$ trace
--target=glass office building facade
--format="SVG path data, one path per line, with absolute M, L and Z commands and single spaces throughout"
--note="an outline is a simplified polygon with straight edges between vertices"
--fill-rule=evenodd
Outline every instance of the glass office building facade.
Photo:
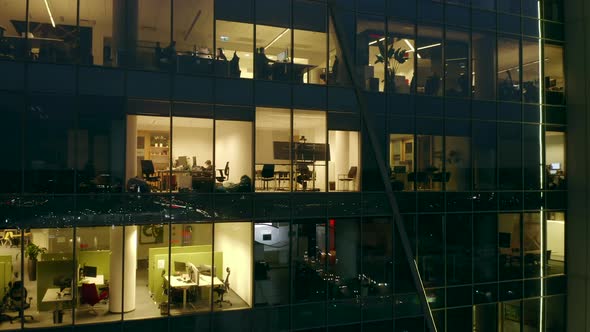
M 438 331 L 566 331 L 566 207 L 567 203 L 566 117 L 563 3 L 555 0 L 0 0 L 0 139 L 5 139 L 0 176 L 0 275 L 4 329 L 262 331 L 427 331 L 432 321 Z M 30 253 L 35 244 L 42 249 L 38 256 Z

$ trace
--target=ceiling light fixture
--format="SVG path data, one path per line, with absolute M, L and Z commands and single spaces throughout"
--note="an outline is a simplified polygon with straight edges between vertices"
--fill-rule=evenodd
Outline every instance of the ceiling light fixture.
M 378 40 L 373 41 L 368 43 L 369 46 L 376 44 L 377 42 L 381 42 L 385 40 L 385 37 L 384 37 L 382 38 L 381 38 Z
M 411 52 L 415 51 L 414 47 L 411 44 L 407 39 L 403 39 L 406 44 L 407 44 L 410 49 L 409 52 Z
M 53 27 L 54 29 L 56 26 L 56 25 L 52 15 L 51 11 L 49 7 L 48 0 L 44 0 L 45 5 Z
M 265 50 L 272 46 L 272 45 L 287 33 L 290 31 L 290 28 L 287 28 L 272 40 L 271 41 L 268 45 L 264 47 Z
M 436 43 L 434 44 L 428 45 L 426 46 L 418 47 L 417 50 L 422 50 L 434 47 L 441 46 L 441 43 Z

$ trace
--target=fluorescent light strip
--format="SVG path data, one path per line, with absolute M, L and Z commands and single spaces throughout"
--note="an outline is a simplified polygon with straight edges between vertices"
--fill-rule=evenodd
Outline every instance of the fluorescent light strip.
M 415 50 L 413 46 L 411 44 L 407 39 L 403 39 L 406 44 L 407 44 L 410 49 L 411 52 L 414 52 Z
M 51 21 L 53 28 L 55 28 L 56 27 L 55 22 L 52 15 L 51 11 L 49 7 L 48 1 L 46 0 L 44 0 L 45 5 Z
M 287 33 L 290 31 L 290 28 L 288 28 L 286 29 L 271 41 L 268 45 L 264 47 L 265 50 L 272 46 L 272 45 Z
M 441 46 L 441 43 L 435 43 L 437 44 L 433 44 L 421 47 L 418 47 L 417 50 L 422 50 L 434 47 Z
M 378 42 L 384 41 L 385 39 L 385 37 L 384 37 L 382 38 L 381 38 L 378 40 L 373 41 L 368 43 L 369 46 L 376 44 Z

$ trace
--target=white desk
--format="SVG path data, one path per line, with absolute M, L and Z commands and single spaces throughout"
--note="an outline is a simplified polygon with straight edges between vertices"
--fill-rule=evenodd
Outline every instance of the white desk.
M 64 303 L 73 301 L 72 300 L 72 296 L 71 294 L 65 295 L 61 293 L 59 288 L 48 288 L 44 295 L 43 299 L 42 300 L 43 303 L 55 303 L 55 311 L 59 311 L 62 310 L 63 304 Z
M 85 277 L 79 281 L 81 282 L 79 283 L 93 283 L 98 286 L 101 286 L 105 284 L 104 281 L 104 275 L 98 275 L 95 277 Z
M 221 285 L 224 283 L 220 279 L 216 277 L 212 278 L 208 276 L 199 275 L 199 279 L 198 283 L 191 281 L 185 281 L 180 277 L 172 276 L 169 281 L 168 276 L 164 275 L 165 280 L 170 282 L 170 288 L 178 288 L 183 290 L 183 307 L 186 307 L 187 293 L 188 288 L 193 287 L 209 287 L 213 285 Z

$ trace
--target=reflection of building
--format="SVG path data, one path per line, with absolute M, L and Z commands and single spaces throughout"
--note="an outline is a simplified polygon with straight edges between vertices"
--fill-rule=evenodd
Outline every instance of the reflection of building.
M 5 221 L 0 250 L 0 296 L 7 290 L 12 271 L 19 271 L 32 302 L 25 313 L 34 315 L 42 327 L 52 327 L 56 302 L 64 308 L 63 326 L 109 322 L 139 329 L 159 323 L 164 331 L 194 323 L 204 330 L 380 330 L 421 331 L 431 316 L 439 330 L 564 330 L 566 194 L 575 168 L 566 156 L 564 36 L 561 0 L 543 0 L 538 14 L 537 0 L 505 1 L 371 1 L 342 2 L 303 0 L 166 0 L 160 1 L 84 0 L 40 1 L 0 0 L 0 72 L 0 100 L 3 152 L 0 218 Z M 72 288 L 93 282 L 100 297 L 108 285 L 109 301 L 93 305 L 99 316 L 87 315 L 81 291 L 69 302 L 53 296 L 54 278 L 72 281 Z M 17 255 L 30 242 L 49 250 L 41 255 L 36 276 L 29 276 Z M 80 276 L 86 266 L 98 276 Z

